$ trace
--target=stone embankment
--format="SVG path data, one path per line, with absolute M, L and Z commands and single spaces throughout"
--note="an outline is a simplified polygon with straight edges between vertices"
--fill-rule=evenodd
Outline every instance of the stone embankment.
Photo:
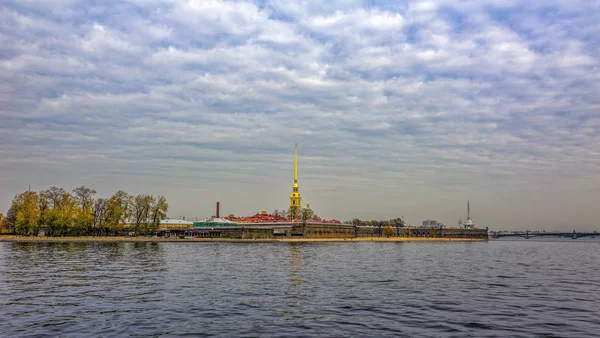
M 146 237 L 103 236 L 61 237 L 46 237 L 16 236 L 8 235 L 6 236 L 0 236 L 0 242 L 19 242 L 40 243 L 63 242 L 176 242 L 180 243 L 199 242 L 412 242 L 416 241 L 425 242 L 443 242 L 474 241 L 481 241 L 484 239 L 466 238 L 441 238 L 419 237 L 361 237 L 339 238 L 284 238 L 262 239 L 247 239 L 225 238 L 168 238 Z

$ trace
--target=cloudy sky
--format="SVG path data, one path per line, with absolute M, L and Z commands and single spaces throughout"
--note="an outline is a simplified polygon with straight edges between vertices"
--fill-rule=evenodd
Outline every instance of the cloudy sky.
M 292 184 L 293 143 L 299 146 L 300 194 L 320 216 L 344 220 L 401 217 L 413 224 L 432 218 L 451 225 L 466 214 L 466 199 L 470 199 L 475 223 L 495 229 L 600 229 L 600 0 L 503 1 L 499 0 L 381 1 L 217 1 L 131 0 L 125 1 L 47 0 L 4 0 L 0 4 L 0 209 L 5 214 L 14 195 L 29 188 L 40 190 L 55 185 L 71 189 L 81 184 L 95 188 L 100 196 L 108 196 L 120 189 L 133 193 L 164 194 L 170 203 L 170 218 L 212 216 L 215 201 L 221 201 L 223 212 L 243 215 L 286 208 Z

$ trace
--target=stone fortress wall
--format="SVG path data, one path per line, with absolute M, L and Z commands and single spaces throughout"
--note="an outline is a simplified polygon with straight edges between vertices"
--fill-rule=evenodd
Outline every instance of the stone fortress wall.
M 307 223 L 290 222 L 275 225 L 271 224 L 231 227 L 203 228 L 181 229 L 162 229 L 157 233 L 157 237 L 188 237 L 211 238 L 256 239 L 291 238 L 346 238 L 369 237 L 384 237 L 383 228 L 364 226 L 357 226 L 341 224 Z M 412 227 L 392 228 L 394 232 L 393 237 L 449 238 L 488 239 L 488 229 L 444 228 Z

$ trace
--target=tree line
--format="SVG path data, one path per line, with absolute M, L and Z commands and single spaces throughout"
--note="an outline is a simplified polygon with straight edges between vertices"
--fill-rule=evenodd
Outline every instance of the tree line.
M 121 190 L 108 198 L 94 198 L 96 190 L 81 185 L 70 192 L 58 187 L 53 187 L 39 192 L 27 191 L 16 195 L 6 215 L 0 214 L 0 228 L 4 228 L 10 233 L 21 235 L 37 235 L 42 231 L 49 236 L 82 235 L 116 235 L 125 231 L 140 235 L 153 234 L 157 230 L 161 220 L 165 218 L 168 210 L 168 204 L 164 196 L 157 196 L 140 194 L 133 196 Z
M 312 220 L 321 220 L 321 218 L 316 214 L 314 212 L 309 206 L 303 208 L 301 207 L 295 208 L 291 208 L 287 210 L 285 209 L 280 210 L 276 209 L 272 212 L 275 219 L 286 220 L 294 220 L 299 219 L 303 221 Z
M 395 234 L 400 232 L 400 228 L 405 228 L 405 221 L 401 218 L 397 218 L 386 220 L 376 220 L 366 221 L 356 218 L 351 221 L 345 221 L 344 224 L 351 224 L 355 226 L 369 226 L 376 227 L 378 230 L 379 236 L 383 236 L 390 237 Z
M 361 220 L 357 218 L 352 219 L 354 220 L 349 221 L 345 221 L 344 224 L 351 224 L 357 226 L 371 226 L 385 228 L 385 227 L 398 228 L 405 227 L 405 221 L 401 218 L 397 218 L 386 220 L 373 220 L 369 221 Z

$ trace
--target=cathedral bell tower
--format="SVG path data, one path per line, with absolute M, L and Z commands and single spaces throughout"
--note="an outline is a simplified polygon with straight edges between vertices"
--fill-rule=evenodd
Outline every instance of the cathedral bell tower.
M 301 201 L 301 197 L 298 190 L 298 170 L 297 147 L 297 143 L 294 149 L 294 177 L 293 190 L 290 196 L 289 212 L 289 219 L 296 220 L 301 218 L 301 212 L 302 206 Z

